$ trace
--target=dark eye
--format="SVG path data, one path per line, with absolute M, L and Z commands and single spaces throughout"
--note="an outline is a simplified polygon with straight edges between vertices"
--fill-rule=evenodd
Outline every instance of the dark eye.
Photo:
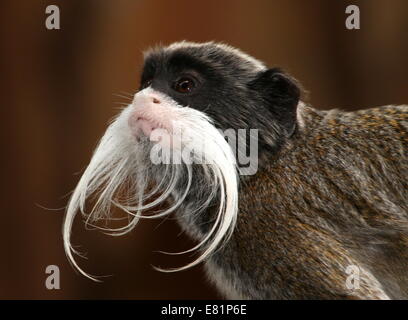
M 195 87 L 195 83 L 192 79 L 187 77 L 182 77 L 184 78 L 181 78 L 174 83 L 173 89 L 180 93 L 190 93 Z

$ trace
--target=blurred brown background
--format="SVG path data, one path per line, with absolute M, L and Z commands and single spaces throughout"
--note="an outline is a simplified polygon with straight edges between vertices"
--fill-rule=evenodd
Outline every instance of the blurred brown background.
M 115 239 L 96 231 L 86 231 L 79 218 L 75 224 L 73 242 L 88 254 L 88 260 L 78 258 L 81 266 L 92 274 L 101 275 L 114 274 L 102 283 L 95 283 L 77 274 L 68 263 L 63 252 L 61 233 L 63 210 L 47 210 L 43 208 L 61 208 L 65 206 L 69 192 L 74 188 L 108 122 L 126 100 L 115 94 L 133 93 L 137 89 L 142 60 L 141 51 L 152 45 L 186 39 L 194 41 L 220 40 L 238 47 L 274 66 L 281 66 L 298 78 L 310 93 L 308 100 L 318 108 L 340 107 L 344 109 L 363 108 L 379 105 L 408 103 L 408 0 L 338 1 L 316 0 L 267 1 L 114 0 L 60 0 L 2 1 L 0 6 L 1 42 L 0 60 L 1 94 L 1 147 L 0 276 L 0 299 L 118 298 L 135 299 L 219 298 L 218 294 L 208 285 L 200 267 L 174 274 L 163 274 L 153 270 L 150 265 L 181 266 L 188 258 L 162 256 L 154 250 L 174 251 L 189 248 L 192 244 L 172 221 L 143 221 L 131 234 Z M 358 4 L 361 11 L 361 30 L 350 31 L 345 28 L 345 7 L 350 4 Z M 59 265 L 61 273 L 61 290 L 47 290 L 44 284 L 46 265 Z M 45 29 L 45 7 L 51 4 L 58 5 L 61 11 L 61 30 Z

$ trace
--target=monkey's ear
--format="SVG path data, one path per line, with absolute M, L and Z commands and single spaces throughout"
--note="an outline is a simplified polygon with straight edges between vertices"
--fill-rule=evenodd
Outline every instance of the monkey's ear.
M 292 133 L 296 125 L 296 111 L 299 100 L 300 99 L 301 91 L 300 87 L 296 80 L 277 68 L 273 68 L 260 72 L 257 78 L 256 78 L 248 84 L 252 89 L 257 91 L 261 96 L 267 107 L 272 113 L 274 117 L 286 130 L 288 134 Z

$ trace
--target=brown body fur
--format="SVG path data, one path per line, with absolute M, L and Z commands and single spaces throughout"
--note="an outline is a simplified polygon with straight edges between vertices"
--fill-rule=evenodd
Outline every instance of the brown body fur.
M 350 113 L 335 111 L 321 112 L 305 106 L 299 110 L 300 126 L 288 144 L 255 175 L 242 180 L 239 195 L 240 207 L 237 226 L 230 241 L 210 259 L 207 265 L 208 273 L 228 298 L 310 299 L 369 299 L 408 298 L 408 142 L 408 108 L 389 106 Z M 360 271 L 360 283 L 358 289 L 347 289 L 346 284 L 346 267 L 356 265 Z

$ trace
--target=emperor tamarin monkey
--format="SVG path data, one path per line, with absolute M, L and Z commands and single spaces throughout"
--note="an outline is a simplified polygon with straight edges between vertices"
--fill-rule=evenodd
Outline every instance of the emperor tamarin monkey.
M 300 90 L 296 81 L 279 69 L 269 69 L 261 62 L 238 50 L 224 44 L 179 42 L 166 47 L 158 47 L 146 53 L 140 88 L 131 104 L 123 110 L 107 130 L 71 198 L 64 223 L 63 233 L 66 252 L 71 262 L 85 275 L 75 262 L 70 242 L 71 227 L 77 210 L 85 214 L 89 222 L 109 217 L 113 205 L 128 213 L 131 221 L 120 229 L 104 229 L 118 235 L 129 232 L 142 217 L 150 218 L 174 214 L 183 229 L 197 241 L 198 258 L 186 266 L 166 271 L 181 270 L 203 262 L 210 278 L 227 298 L 260 299 L 391 299 L 408 298 L 408 183 L 407 176 L 408 106 L 386 106 L 357 112 L 319 111 L 300 101 Z M 258 129 L 258 171 L 252 175 L 239 175 L 234 150 L 218 129 Z M 196 160 L 205 155 L 206 162 L 191 161 L 153 163 L 151 155 L 157 144 L 168 150 L 182 150 L 186 145 L 193 146 L 192 159 Z M 96 201 L 91 212 L 85 210 L 86 200 L 92 196 Z M 157 130 L 171 134 L 167 141 L 156 135 Z M 165 202 L 168 206 L 158 212 L 153 211 Z

